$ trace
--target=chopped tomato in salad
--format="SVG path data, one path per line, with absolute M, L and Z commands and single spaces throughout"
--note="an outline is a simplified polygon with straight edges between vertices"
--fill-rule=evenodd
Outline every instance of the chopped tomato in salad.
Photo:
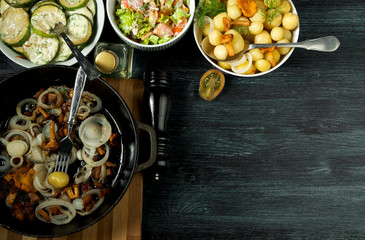
M 180 33 L 187 23 L 190 16 L 189 4 L 189 0 L 119 0 L 116 10 L 117 23 L 119 27 L 126 36 L 142 44 L 153 45 L 164 43 L 172 39 Z

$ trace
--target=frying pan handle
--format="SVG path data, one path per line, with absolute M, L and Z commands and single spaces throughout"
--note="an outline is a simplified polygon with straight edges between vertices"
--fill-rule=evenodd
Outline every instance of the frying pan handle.
M 151 167 L 155 163 L 157 154 L 157 146 L 156 133 L 154 129 L 150 126 L 146 124 L 136 121 L 136 127 L 147 132 L 149 135 L 150 145 L 150 154 L 149 159 L 145 162 L 138 165 L 136 171 L 139 172 L 147 168 Z

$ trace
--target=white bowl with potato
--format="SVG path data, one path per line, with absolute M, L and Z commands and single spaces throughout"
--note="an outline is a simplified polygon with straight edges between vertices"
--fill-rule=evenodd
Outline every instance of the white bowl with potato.
M 276 70 L 288 59 L 293 52 L 295 48 L 287 48 L 253 49 L 246 53 L 242 58 L 228 62 L 224 62 L 226 58 L 234 56 L 240 52 L 250 43 L 280 43 L 297 42 L 299 37 L 299 18 L 295 6 L 291 0 L 228 0 L 226 5 L 220 3 L 216 0 L 209 0 L 209 2 L 200 2 L 198 6 L 194 26 L 194 35 L 197 46 L 207 60 L 216 68 L 228 74 L 240 77 L 254 77 L 261 76 Z M 209 57 L 202 49 L 202 41 L 206 38 L 206 42 L 212 45 L 212 54 L 222 61 L 217 61 Z M 209 15 L 212 9 L 219 14 L 213 14 Z M 246 12 L 241 10 L 246 8 Z M 246 5 L 251 2 L 252 5 Z

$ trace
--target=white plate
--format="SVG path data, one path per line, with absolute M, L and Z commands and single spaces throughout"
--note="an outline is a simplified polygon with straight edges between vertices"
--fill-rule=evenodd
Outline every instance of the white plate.
M 87 56 L 93 49 L 100 38 L 103 29 L 105 18 L 105 10 L 103 0 L 96 0 L 97 8 L 95 28 L 95 33 L 92 39 L 88 44 L 81 52 L 82 52 L 84 56 Z M 30 68 L 39 66 L 26 59 L 21 55 L 13 50 L 1 41 L 0 42 L 0 49 L 3 53 L 5 55 L 11 60 L 16 63 L 26 68 Z M 59 65 L 70 66 L 76 63 L 77 63 L 77 61 L 75 57 L 73 57 L 69 59 L 69 60 L 61 62 L 51 63 L 53 65 Z

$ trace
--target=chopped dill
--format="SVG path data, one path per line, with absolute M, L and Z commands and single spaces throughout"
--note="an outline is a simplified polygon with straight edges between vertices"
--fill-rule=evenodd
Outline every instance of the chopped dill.
M 218 0 L 200 0 L 195 12 L 195 19 L 198 23 L 199 28 L 200 27 L 203 27 L 203 20 L 204 16 L 208 16 L 212 18 L 222 12 L 226 12 L 226 6 Z
M 233 26 L 232 29 L 236 30 L 238 32 L 243 36 L 246 37 L 252 34 L 250 33 L 252 32 L 250 32 L 248 27 L 246 26 Z
M 281 11 L 283 7 L 281 5 L 280 7 L 270 10 L 267 15 L 267 20 L 269 24 L 278 16 L 283 12 Z
M 281 3 L 281 1 L 279 0 L 266 0 L 264 1 L 266 6 L 270 9 L 273 9 L 279 7 L 279 6 Z
M 268 23 L 271 24 L 272 21 L 278 16 L 282 13 L 283 6 L 281 5 L 281 1 L 275 0 L 265 0 L 265 3 L 268 7 L 268 11 L 266 12 L 263 11 L 261 12 L 262 16 L 266 18 Z

